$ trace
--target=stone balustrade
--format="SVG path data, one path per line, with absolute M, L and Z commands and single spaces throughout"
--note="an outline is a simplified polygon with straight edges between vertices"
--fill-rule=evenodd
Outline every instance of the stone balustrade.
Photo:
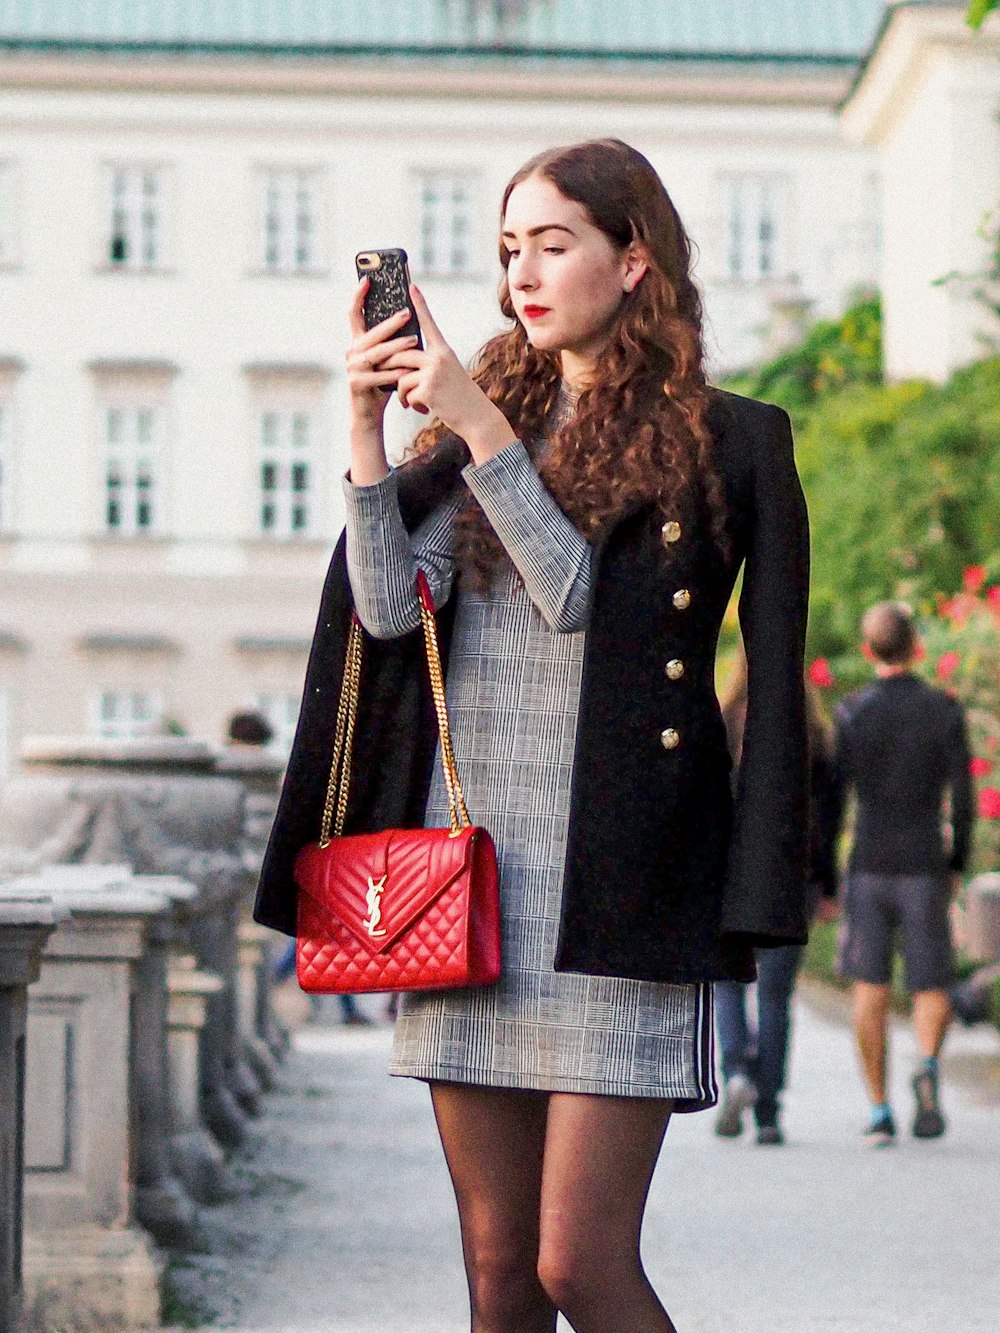
M 114 867 L 102 877 L 95 867 L 61 867 L 52 875 L 43 874 L 0 886 L 0 902 L 28 893 L 46 893 L 70 914 L 46 943 L 38 979 L 29 990 L 27 1031 L 24 1160 L 24 1277 L 26 1318 L 36 1327 L 148 1328 L 157 1326 L 162 1258 L 137 1220 L 134 1164 L 140 1159 L 135 1096 L 137 1014 L 141 963 L 158 923 L 170 918 L 171 898 L 145 885 L 128 884 Z
M 27 987 L 38 979 L 44 947 L 56 926 L 69 914 L 47 897 L 13 897 L 0 903 L 0 1330 L 15 1330 L 20 1326 L 23 1294 L 22 1247 Z
M 50 894 L 65 922 L 50 935 L 38 979 L 28 992 L 27 1061 L 24 1279 L 31 1327 L 130 1328 L 155 1326 L 161 1258 L 149 1237 L 168 1245 L 188 1242 L 197 1232 L 197 1205 L 232 1195 L 235 1182 L 222 1150 L 242 1143 L 262 1089 L 274 1086 L 287 1038 L 271 1010 L 271 935 L 249 920 L 253 892 L 281 769 L 269 755 L 229 756 L 222 776 L 212 748 L 172 737 L 138 742 L 62 740 L 26 743 L 23 773 L 0 786 L 0 905 L 13 903 L 15 894 Z M 13 1262 L 4 1295 L 17 1287 Z

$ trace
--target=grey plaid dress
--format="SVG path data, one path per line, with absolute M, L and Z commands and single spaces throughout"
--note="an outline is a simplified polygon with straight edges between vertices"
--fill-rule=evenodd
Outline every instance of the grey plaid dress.
M 715 1103 L 711 985 L 659 983 L 554 971 L 553 961 L 559 922 L 585 630 L 589 608 L 590 549 L 546 492 L 524 446 L 515 442 L 479 468 L 471 465 L 462 474 L 512 557 L 484 597 L 460 585 L 446 687 L 457 764 L 471 818 L 492 832 L 500 868 L 503 971 L 495 987 L 405 994 L 397 1023 L 390 1073 L 424 1079 L 526 1089 L 674 1099 L 678 1111 L 700 1110 Z M 416 628 L 420 618 L 413 589 L 416 564 L 425 571 L 438 606 L 453 592 L 452 530 L 464 489 L 438 508 L 411 538 L 400 519 L 394 474 L 373 486 L 356 487 L 346 482 L 349 575 L 359 618 L 375 637 L 392 637 Z M 438 761 L 426 811 L 427 827 L 449 824 L 448 798 Z

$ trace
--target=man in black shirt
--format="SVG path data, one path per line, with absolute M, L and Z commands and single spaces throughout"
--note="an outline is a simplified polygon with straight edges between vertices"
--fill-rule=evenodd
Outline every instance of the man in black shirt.
M 866 654 L 876 665 L 877 681 L 845 699 L 837 710 L 834 765 L 838 825 L 848 788 L 855 790 L 857 811 L 844 906 L 845 928 L 840 961 L 843 974 L 855 980 L 854 1027 L 873 1110 L 866 1136 L 875 1146 L 893 1142 L 895 1127 L 886 1092 L 887 1038 L 894 935 L 900 931 L 906 985 L 913 995 L 913 1015 L 922 1061 L 912 1080 L 916 1101 L 913 1135 L 927 1139 L 945 1132 L 938 1099 L 938 1057 L 951 1016 L 948 989 L 954 979 L 948 908 L 967 861 L 973 813 L 969 750 L 962 705 L 912 674 L 917 639 L 911 611 L 903 604 L 885 602 L 868 610 L 861 625 Z M 943 835 L 946 794 L 950 795 L 951 846 Z

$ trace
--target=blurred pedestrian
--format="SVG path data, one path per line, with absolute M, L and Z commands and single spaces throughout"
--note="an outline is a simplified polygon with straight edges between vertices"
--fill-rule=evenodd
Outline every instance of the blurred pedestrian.
M 724 1083 L 714 1132 L 725 1138 L 742 1134 L 744 1113 L 752 1105 L 759 1145 L 780 1145 L 785 1141 L 780 1119 L 780 1094 L 785 1086 L 791 1025 L 790 1006 L 804 946 L 788 945 L 782 947 L 756 950 L 756 1027 L 752 1027 L 747 1009 L 751 986 L 737 981 L 721 981 L 716 984 L 716 1019 Z M 810 852 L 807 889 L 811 912 L 829 920 L 836 915 L 837 884 L 835 867 L 832 750 L 831 730 L 814 686 L 806 682 L 807 719 L 810 751 Z M 741 648 L 721 702 L 736 777 L 741 759 L 747 706 L 748 688 L 746 657 Z
M 244 710 L 232 713 L 227 723 L 227 743 L 233 747 L 247 747 L 262 748 L 268 746 L 274 737 L 273 729 L 264 715 L 256 710 Z
M 804 939 L 806 743 L 801 671 L 808 582 L 808 532 L 787 417 L 776 408 L 709 389 L 704 377 L 700 298 L 690 275 L 691 243 L 657 173 L 636 150 L 610 139 L 543 153 L 515 174 L 502 200 L 501 307 L 508 326 L 481 350 L 470 375 L 444 339 L 417 287 L 409 289 L 425 347 L 401 335 L 407 311 L 364 329 L 364 283 L 351 303 L 352 342 L 347 359 L 351 454 L 346 533 L 327 580 L 298 734 L 258 896 L 257 918 L 288 932 L 295 924 L 294 856 L 319 828 L 351 605 L 366 628 L 365 673 L 373 724 L 356 730 L 355 759 L 367 786 L 350 830 L 404 823 L 448 824 L 448 790 L 432 744 L 434 715 L 417 686 L 424 674 L 415 572 L 424 571 L 437 604 L 456 762 L 475 823 L 487 827 L 498 847 L 504 968 L 495 986 L 404 995 L 390 1072 L 427 1080 L 459 1210 L 475 1333 L 554 1333 L 559 1312 L 587 1333 L 668 1333 L 675 1329 L 642 1269 L 639 1240 L 648 1187 L 671 1114 L 713 1106 L 712 981 L 753 976 L 753 943 Z M 725 736 L 713 685 L 717 631 L 745 557 L 741 612 L 751 672 L 742 779 L 734 813 Z M 433 418 L 403 468 L 389 469 L 382 431 L 389 390 Z
M 894 1142 L 896 1127 L 887 1092 L 888 1029 L 895 939 L 898 932 L 921 1061 L 911 1080 L 916 1104 L 911 1133 L 920 1139 L 940 1136 L 946 1128 L 939 1101 L 939 1056 L 952 1013 L 948 992 L 954 978 L 949 908 L 967 862 L 974 812 L 969 749 L 963 709 L 956 699 L 920 680 L 912 670 L 919 644 L 912 612 L 904 603 L 881 602 L 866 612 L 862 624 L 863 650 L 875 666 L 877 681 L 842 701 L 835 715 L 836 818 L 839 825 L 847 792 L 854 789 L 856 814 L 844 903 L 845 923 L 840 959 L 842 974 L 854 980 L 854 1026 L 872 1111 L 864 1135 L 876 1147 Z M 950 804 L 950 846 L 943 836 L 946 798 Z

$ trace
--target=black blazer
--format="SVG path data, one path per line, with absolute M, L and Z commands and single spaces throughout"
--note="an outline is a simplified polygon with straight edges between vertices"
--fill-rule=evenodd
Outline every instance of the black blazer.
M 653 504 L 620 516 L 596 537 L 592 617 L 586 634 L 557 970 L 675 982 L 753 978 L 753 947 L 805 942 L 807 928 L 808 764 L 802 670 L 808 587 L 808 534 L 805 504 L 795 468 L 788 417 L 776 407 L 716 392 L 710 419 L 728 510 L 731 556 L 722 558 L 694 499 L 666 525 Z M 438 738 L 419 631 L 388 641 L 366 640 L 348 832 L 422 824 Z M 292 867 L 298 848 L 318 836 L 351 604 L 343 535 L 327 576 L 308 669 L 300 718 L 254 908 L 255 920 L 293 935 L 297 913 Z M 734 807 L 726 735 L 714 687 L 715 654 L 721 622 L 744 559 L 740 619 L 748 656 L 748 711 Z M 459 481 L 467 450 L 455 440 L 399 471 L 400 503 L 407 528 L 415 527 Z M 456 598 L 437 613 L 442 655 L 447 662 Z

